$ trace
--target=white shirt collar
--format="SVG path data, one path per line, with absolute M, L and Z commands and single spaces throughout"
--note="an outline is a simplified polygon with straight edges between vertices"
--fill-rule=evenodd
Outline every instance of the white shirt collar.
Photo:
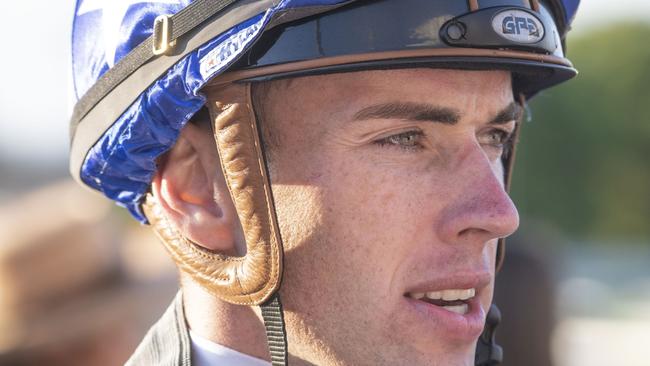
M 219 365 L 238 366 L 271 366 L 269 362 L 234 350 L 225 346 L 213 342 L 198 335 L 190 330 L 189 332 L 192 346 L 192 365 L 197 366 L 215 366 Z

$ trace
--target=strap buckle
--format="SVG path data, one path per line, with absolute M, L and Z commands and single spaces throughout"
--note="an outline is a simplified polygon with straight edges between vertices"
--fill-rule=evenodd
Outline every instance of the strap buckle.
M 161 15 L 156 17 L 154 21 L 153 34 L 153 40 L 152 44 L 153 50 L 153 55 L 157 55 L 156 56 L 168 53 L 173 49 L 176 44 L 176 40 L 171 40 L 172 32 L 172 19 L 170 15 Z

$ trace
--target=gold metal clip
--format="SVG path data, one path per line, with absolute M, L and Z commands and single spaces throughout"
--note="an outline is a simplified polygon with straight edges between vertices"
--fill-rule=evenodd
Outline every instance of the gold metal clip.
M 176 40 L 171 41 L 172 29 L 172 23 L 170 15 L 161 15 L 156 17 L 154 21 L 153 38 L 153 55 L 160 55 L 165 54 L 172 50 L 176 44 Z

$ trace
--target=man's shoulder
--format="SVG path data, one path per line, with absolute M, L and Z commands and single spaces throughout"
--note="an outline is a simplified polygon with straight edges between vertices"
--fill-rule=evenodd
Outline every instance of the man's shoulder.
M 191 345 L 188 330 L 184 318 L 182 299 L 180 291 L 158 322 L 152 326 L 125 366 L 157 365 L 164 366 L 190 366 L 191 362 Z

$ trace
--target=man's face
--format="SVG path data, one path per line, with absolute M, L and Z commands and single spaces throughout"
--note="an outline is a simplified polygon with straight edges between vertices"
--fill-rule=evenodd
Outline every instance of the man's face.
M 474 349 L 492 299 L 497 238 L 511 234 L 518 226 L 518 213 L 503 187 L 502 148 L 514 128 L 517 110 L 514 106 L 509 72 L 414 69 L 391 71 L 372 71 L 302 78 L 277 82 L 259 107 L 268 129 L 272 131 L 271 180 L 286 255 L 282 295 L 286 315 L 290 352 L 301 359 L 315 364 L 380 365 L 473 365 Z M 421 297 L 422 293 L 456 299 L 476 293 L 471 299 L 447 302 Z

